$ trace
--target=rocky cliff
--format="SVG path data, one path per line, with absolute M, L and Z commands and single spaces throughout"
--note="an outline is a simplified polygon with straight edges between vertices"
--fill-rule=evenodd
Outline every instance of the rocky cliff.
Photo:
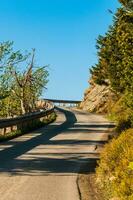
M 103 85 L 99 85 L 95 84 L 93 80 L 92 79 L 88 82 L 90 83 L 90 87 L 86 90 L 84 94 L 84 98 L 81 104 L 80 103 L 80 108 L 84 110 L 86 110 L 90 112 L 102 113 L 106 113 L 108 111 L 109 107 L 109 106 L 112 102 L 112 97 L 113 95 L 111 91 L 110 92 L 110 87 L 108 86 Z

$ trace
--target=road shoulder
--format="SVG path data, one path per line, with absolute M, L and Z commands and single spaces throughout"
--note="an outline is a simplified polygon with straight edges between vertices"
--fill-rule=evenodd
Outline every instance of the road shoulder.
M 89 174 L 79 174 L 77 180 L 78 187 L 80 196 L 80 200 L 103 200 L 102 194 L 100 190 L 98 188 L 96 184 L 96 177 L 95 173 L 91 173 Z

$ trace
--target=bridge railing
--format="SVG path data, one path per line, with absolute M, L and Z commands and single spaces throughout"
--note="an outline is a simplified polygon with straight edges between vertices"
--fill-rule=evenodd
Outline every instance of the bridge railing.
M 54 105 L 52 103 L 48 103 L 47 109 L 42 108 L 35 112 L 30 113 L 20 116 L 12 118 L 10 118 L 0 119 L 0 135 L 5 135 L 5 134 L 10 132 L 16 130 L 28 129 L 28 127 L 32 127 L 32 125 L 38 124 L 35 122 L 39 121 L 43 121 L 43 119 L 47 118 L 47 117 L 53 113 L 54 113 Z
M 66 100 L 52 99 L 43 99 L 46 100 L 55 104 L 63 105 L 64 107 L 64 105 L 77 106 L 82 102 L 78 100 Z

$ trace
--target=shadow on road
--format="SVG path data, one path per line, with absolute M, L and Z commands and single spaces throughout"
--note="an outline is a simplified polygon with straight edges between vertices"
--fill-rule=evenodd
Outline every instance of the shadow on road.
M 68 175 L 72 173 L 85 173 L 94 172 L 96 165 L 98 156 L 95 152 L 85 153 L 84 152 L 76 153 L 72 151 L 69 153 L 58 153 L 58 148 L 54 153 L 54 148 L 58 146 L 59 149 L 65 149 L 69 147 L 75 147 L 75 149 L 77 144 L 83 145 L 102 144 L 106 141 L 102 141 L 80 140 L 50 140 L 54 137 L 65 131 L 69 135 L 70 128 L 76 134 L 79 130 L 86 134 L 89 130 L 93 132 L 92 128 L 96 128 L 93 130 L 95 131 L 100 127 L 99 135 L 104 131 L 107 125 L 103 124 L 86 125 L 87 130 L 83 129 L 84 125 L 74 125 L 77 121 L 77 120 L 73 112 L 68 111 L 57 107 L 57 110 L 65 115 L 66 121 L 60 125 L 56 124 L 52 124 L 33 132 L 34 137 L 30 138 L 29 140 L 23 141 L 19 141 L 11 140 L 2 144 L 3 145 L 12 145 L 12 146 L 0 151 L 0 174 L 6 173 L 10 175 L 28 175 L 33 176 L 40 175 L 64 175 L 62 174 Z M 40 151 L 32 151 L 36 146 Z M 53 152 L 47 152 L 47 148 L 48 150 L 51 145 L 50 150 Z M 41 148 L 43 148 L 42 154 Z

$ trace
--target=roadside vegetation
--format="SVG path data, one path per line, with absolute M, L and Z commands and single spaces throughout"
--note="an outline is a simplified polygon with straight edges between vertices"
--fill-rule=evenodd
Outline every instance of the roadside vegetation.
M 91 72 L 93 80 L 98 84 L 102 85 L 106 85 L 110 86 L 110 91 L 115 94 L 113 100 L 112 98 L 112 102 L 111 108 L 110 115 L 112 115 L 118 123 L 118 125 L 122 123 L 122 129 L 124 128 L 123 124 L 125 125 L 125 129 L 129 127 L 133 126 L 133 81 L 133 32 L 133 0 L 123 0 L 122 3 L 123 3 L 121 8 L 119 8 L 113 18 L 113 25 L 109 27 L 109 29 L 105 36 L 99 36 L 97 40 L 98 59 L 98 63 L 92 67 Z
M 129 129 L 123 132 L 122 132 L 118 138 L 114 138 L 109 144 L 105 145 L 105 147 L 101 155 L 101 160 L 100 158 L 99 166 L 97 169 L 97 183 L 102 191 L 103 193 L 103 199 L 108 200 L 113 199 L 113 198 L 117 200 L 132 200 L 133 198 L 133 129 Z
M 56 119 L 56 113 L 54 112 L 49 115 L 49 116 L 41 118 L 41 120 L 39 119 L 37 119 L 33 121 L 30 124 L 28 121 L 28 126 L 22 127 L 20 129 L 13 131 L 9 132 L 6 134 L 0 134 L 0 142 L 6 141 L 17 137 L 27 133 L 30 131 L 34 131 L 39 128 L 43 127 L 55 121 Z
M 22 54 L 21 51 L 14 51 L 13 46 L 13 42 L 6 42 L 0 43 L 0 119 L 7 118 L 12 118 L 18 116 L 23 115 L 34 112 L 39 111 L 39 109 L 43 109 L 38 107 L 37 102 L 45 89 L 48 82 L 48 78 L 49 72 L 48 74 L 47 66 L 38 66 L 35 62 L 35 49 L 33 49 L 31 53 Z M 3 140 L 11 139 L 15 137 L 23 134 L 35 129 L 43 126 L 55 120 L 57 114 L 53 113 L 48 116 L 42 118 L 29 121 L 23 125 L 23 123 L 19 128 L 16 126 L 14 131 L 12 126 L 6 133 L 6 129 L 0 129 L 0 141 L 5 141 Z
M 109 27 L 107 33 L 103 36 L 99 36 L 97 40 L 98 63 L 92 67 L 91 71 L 92 77 L 96 84 L 102 85 L 106 85 L 110 87 L 110 92 L 113 93 L 113 97 L 110 102 L 111 102 L 108 106 L 109 113 L 108 114 L 112 120 L 116 121 L 116 131 L 120 134 L 116 138 L 111 140 L 105 147 L 101 155 L 101 159 L 99 163 L 99 167 L 97 169 L 97 181 L 99 186 L 103 193 L 105 200 L 113 199 L 117 200 L 133 200 L 133 0 L 119 0 L 121 6 L 114 15 L 113 20 L 113 25 Z
M 19 115 L 28 113 L 36 110 L 36 102 L 42 94 L 43 90 L 47 88 L 46 87 L 48 80 L 48 73 L 47 66 L 39 66 L 35 64 L 35 49 L 33 49 L 31 53 L 22 54 L 20 51 L 14 51 L 13 48 L 13 43 L 11 42 L 3 42 L 5 43 L 0 43 L 0 117 L 3 118 L 18 116 Z

